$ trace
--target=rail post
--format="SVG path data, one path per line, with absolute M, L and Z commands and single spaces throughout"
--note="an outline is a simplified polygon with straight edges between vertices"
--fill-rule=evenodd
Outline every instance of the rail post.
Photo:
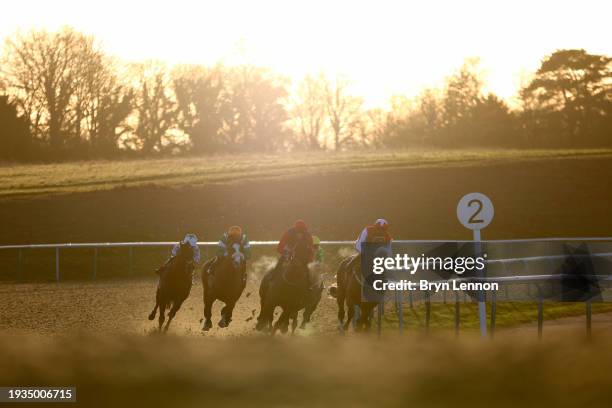
M 60 282 L 60 249 L 61 248 L 57 247 L 55 249 L 55 266 L 56 282 Z
M 508 285 L 504 285 L 505 299 L 507 302 L 509 298 L 509 296 Z M 503 268 L 504 276 L 508 276 L 507 265 L 505 262 L 501 264 Z
M 493 338 L 494 336 L 496 320 L 496 291 L 493 291 L 491 295 L 491 306 L 490 327 L 490 337 Z
M 430 321 L 431 309 L 431 305 L 429 292 L 428 290 L 424 292 L 426 297 L 425 302 L 426 309 L 425 328 L 425 333 L 428 334 L 429 332 Z
M 98 248 L 96 247 L 94 248 L 93 259 L 92 278 L 94 280 L 96 279 L 97 275 L 97 268 L 98 260 L 97 262 L 98 254 Z
M 455 294 L 455 337 L 459 337 L 460 329 L 460 300 L 459 295 L 456 291 Z
M 24 250 L 20 249 L 18 251 L 18 265 L 17 272 L 18 280 L 21 281 L 23 273 L 22 274 L 23 260 L 23 251 Z
M 586 303 L 586 329 L 587 339 L 591 341 L 592 329 L 592 303 L 589 299 Z
M 404 328 L 403 311 L 403 294 L 401 293 L 396 293 L 399 291 L 395 291 L 395 300 L 396 312 L 398 316 L 399 328 L 399 332 L 401 336 L 403 333 Z
M 538 292 L 538 339 L 542 339 L 543 331 L 543 297 L 539 286 L 537 286 Z
M 129 275 L 132 275 L 133 273 L 133 248 L 131 245 L 129 248 Z
M 382 328 L 382 317 L 384 312 L 383 307 L 384 309 L 384 300 L 383 300 L 378 303 L 377 312 L 377 336 L 379 340 L 381 338 Z

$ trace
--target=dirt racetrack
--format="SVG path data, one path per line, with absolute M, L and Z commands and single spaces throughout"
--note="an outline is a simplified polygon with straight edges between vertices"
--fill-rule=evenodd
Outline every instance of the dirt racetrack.
M 2 304 L 0 311 L 0 322 L 1 334 L 28 334 L 39 336 L 85 332 L 110 334 L 117 333 L 144 334 L 153 332 L 157 325 L 157 319 L 153 322 L 147 320 L 147 316 L 153 306 L 156 279 L 124 279 L 111 281 L 78 283 L 72 282 L 57 284 L 0 284 L 0 297 Z M 228 329 L 218 329 L 217 324 L 222 303 L 216 302 L 213 308 L 213 316 L 214 328 L 206 335 L 217 337 L 250 335 L 254 333 L 254 328 L 259 307 L 258 282 L 250 280 L 242 297 L 235 308 L 233 320 Z M 181 335 L 200 334 L 202 311 L 202 285 L 197 281 L 191 293 L 172 323 L 170 332 Z M 300 334 L 335 332 L 335 322 L 336 308 L 335 301 L 324 295 L 309 329 Z
M 147 317 L 153 305 L 153 299 L 156 283 L 155 279 L 138 278 L 91 282 L 0 284 L 0 297 L 2 304 L 0 311 L 0 326 L 2 335 L 30 335 L 37 338 L 41 337 L 87 333 L 107 335 L 121 334 L 146 335 L 155 333 L 157 321 L 148 321 Z M 202 335 L 200 320 L 202 316 L 202 289 L 199 279 L 173 322 L 170 331 L 174 335 L 218 338 L 260 336 L 254 329 L 259 306 L 258 280 L 251 278 L 243 295 L 236 306 L 230 328 L 220 329 L 217 325 L 222 304 L 216 301 L 213 311 L 214 328 Z M 304 337 L 338 336 L 336 319 L 337 309 L 335 299 L 329 297 L 326 290 L 307 330 L 297 330 L 297 335 Z M 585 337 L 585 318 L 583 314 L 558 318 L 546 319 L 544 325 L 544 339 L 554 340 L 568 336 Z M 498 337 L 536 339 L 537 325 L 533 323 L 519 323 L 507 328 L 498 328 Z M 612 336 L 612 315 L 607 308 L 593 315 L 593 333 L 595 337 Z M 424 331 L 422 318 L 423 310 L 412 312 L 406 309 L 404 313 L 407 327 L 404 333 L 409 336 L 420 336 Z M 451 321 L 446 329 L 441 329 L 434 310 L 432 329 L 449 338 L 453 338 Z M 397 334 L 397 324 L 386 320 L 382 322 L 384 336 Z M 476 311 L 464 304 L 462 308 L 462 319 L 476 319 Z M 469 336 L 477 332 L 471 323 L 469 328 L 462 327 L 462 333 Z M 386 314 L 394 320 L 393 310 L 389 309 Z M 410 318 L 421 322 L 409 322 Z

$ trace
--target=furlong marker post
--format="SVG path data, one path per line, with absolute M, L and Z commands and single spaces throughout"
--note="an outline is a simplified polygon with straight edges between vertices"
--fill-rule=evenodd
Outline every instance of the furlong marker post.
M 457 206 L 457 215 L 458 219 L 463 226 L 473 231 L 473 236 L 475 257 L 482 256 L 481 235 L 481 230 L 488 226 L 493 219 L 494 211 L 492 202 L 486 195 L 479 193 L 469 193 L 461 198 Z M 480 330 L 482 337 L 487 337 L 487 331 L 486 300 L 484 290 L 478 291 L 478 303 Z

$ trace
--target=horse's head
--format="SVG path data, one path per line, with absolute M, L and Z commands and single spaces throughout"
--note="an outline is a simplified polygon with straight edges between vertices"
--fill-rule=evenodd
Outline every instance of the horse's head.
M 177 259 L 183 262 L 189 261 L 189 260 L 193 259 L 194 250 L 193 248 L 189 243 L 185 242 L 181 242 L 179 245 L 179 249 L 177 253 Z
M 296 242 L 294 249 L 293 247 L 292 255 L 291 259 L 292 263 L 306 264 L 309 262 L 311 254 L 311 249 L 308 243 L 305 239 L 301 239 Z

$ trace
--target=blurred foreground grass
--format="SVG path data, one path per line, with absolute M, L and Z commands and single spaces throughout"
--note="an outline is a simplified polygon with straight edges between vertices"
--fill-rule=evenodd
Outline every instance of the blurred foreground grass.
M 555 150 L 477 150 L 463 151 L 459 150 L 439 151 L 363 151 L 339 153 L 298 153 L 273 155 L 247 154 L 238 155 L 115 161 L 98 161 L 37 165 L 0 165 L 0 197 L 62 193 L 84 192 L 126 187 L 152 186 L 171 187 L 234 182 L 243 180 L 315 174 L 338 171 L 355 171 L 428 166 L 440 166 L 467 163 L 489 163 L 493 161 L 508 161 L 573 157 L 612 156 L 612 149 L 585 149 L 579 150 L 559 149 Z
M 288 338 L 251 337 L 235 339 L 185 338 L 168 335 L 99 337 L 87 336 L 45 338 L 8 336 L 0 337 L 0 385 L 13 386 L 76 386 L 79 405 L 96 407 L 161 406 L 189 407 L 332 406 L 352 407 L 369 406 L 489 407 L 540 406 L 572 407 L 581 406 L 608 406 L 612 396 L 611 380 L 612 346 L 609 338 L 600 337 L 589 343 L 566 337 L 561 341 L 536 343 L 515 337 L 509 341 L 484 341 L 468 335 L 458 340 L 439 337 L 387 337 L 379 341 L 372 334 L 346 337 Z

